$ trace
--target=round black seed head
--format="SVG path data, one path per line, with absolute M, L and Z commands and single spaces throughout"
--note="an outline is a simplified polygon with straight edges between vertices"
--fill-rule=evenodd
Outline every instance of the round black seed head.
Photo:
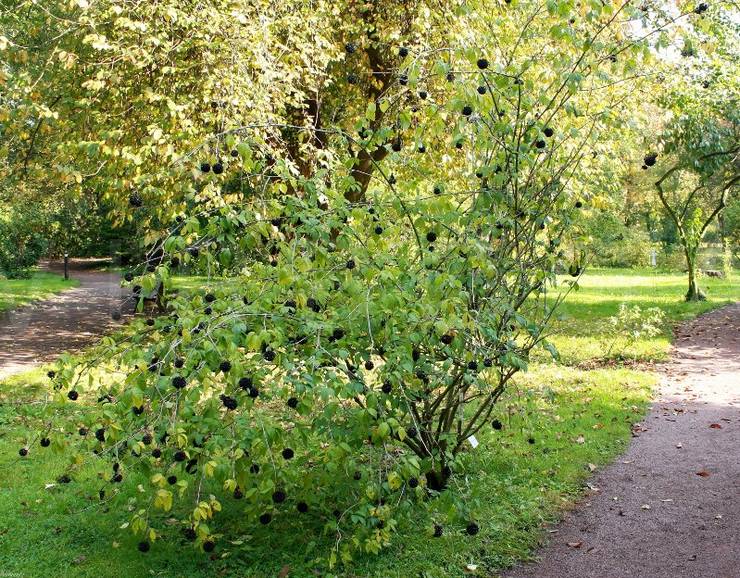
M 238 500 L 243 498 L 243 494 L 242 490 L 238 487 L 236 487 L 233 493 L 233 497 Z
M 49 447 L 51 442 L 49 438 L 45 437 L 40 440 L 40 445 L 43 447 Z
M 268 513 L 263 513 L 259 518 L 259 522 L 263 525 L 267 525 L 271 522 L 272 516 Z
M 418 487 L 419 483 L 418 479 L 414 477 L 413 477 L 409 479 L 408 482 L 409 487 L 414 488 Z
M 214 551 L 215 547 L 215 543 L 210 540 L 208 540 L 204 542 L 202 547 L 204 551 L 209 553 Z
M 177 477 L 174 475 L 170 475 L 169 477 L 168 475 L 167 481 L 169 485 L 173 485 L 177 483 Z
M 475 522 L 471 522 L 467 525 L 466 529 L 466 533 L 471 536 L 476 535 L 479 531 L 479 527 Z
M 67 396 L 70 400 L 74 401 L 78 399 L 79 395 L 77 391 L 73 390 L 72 390 L 68 392 Z
M 100 428 L 96 430 L 95 435 L 96 439 L 101 442 L 105 442 L 105 430 L 104 428 Z
M 436 537 L 441 537 L 443 534 L 443 528 L 440 524 L 435 524 L 434 527 L 434 531 L 433 536 Z
M 212 169 L 214 174 L 221 175 L 224 171 L 224 165 L 220 162 L 218 162 L 213 165 Z
M 201 164 L 200 167 L 201 172 L 206 173 L 210 172 L 211 168 L 211 166 L 209 163 L 205 162 Z
M 273 350 L 269 349 L 268 349 L 263 353 L 263 357 L 266 361 L 271 362 L 275 360 L 276 354 Z
M 172 385 L 177 389 L 183 389 L 186 385 L 186 381 L 184 377 L 180 376 L 176 376 L 172 378 Z
M 392 391 L 393 387 L 390 381 L 385 381 L 382 386 L 381 391 L 386 394 L 390 394 Z
M 290 448 L 286 448 L 282 450 L 282 455 L 285 460 L 289 460 L 293 458 L 294 456 L 294 450 Z
M 478 94 L 482 95 L 486 94 L 487 90 L 486 86 L 480 85 L 477 89 Z
M 401 58 L 403 58 L 407 57 L 409 53 L 409 49 L 406 47 L 400 47 L 398 53 Z
M 140 195 L 136 192 L 133 192 L 129 197 L 129 203 L 132 207 L 137 208 L 143 206 L 143 201 Z
M 492 424 L 493 429 L 498 431 L 502 430 L 503 426 L 502 422 L 498 419 L 493 419 Z
M 278 490 L 273 493 L 272 498 L 273 502 L 278 504 L 284 502 L 287 496 L 286 496 L 285 492 L 281 490 Z
M 150 543 L 147 541 L 143 541 L 138 543 L 138 550 L 143 553 L 149 552 L 150 548 Z
M 24 447 L 19 449 L 18 453 L 20 457 L 26 457 L 28 454 L 28 449 Z
M 156 459 L 160 458 L 162 454 L 162 453 L 161 449 L 157 448 L 154 448 L 151 453 L 152 457 L 153 457 Z
M 219 370 L 224 373 L 228 373 L 231 369 L 231 364 L 230 362 L 226 360 L 227 361 L 222 361 L 219 366 Z
M 429 231 L 426 236 L 427 241 L 431 243 L 435 242 L 437 238 L 437 234 L 433 231 Z
M 259 395 L 259 390 L 255 387 L 250 387 L 248 393 L 249 397 L 253 399 L 257 398 Z
M 193 541 L 196 539 L 197 535 L 196 531 L 192 527 L 188 527 L 183 529 L 183 534 L 185 538 L 189 541 Z
M 181 450 L 178 450 L 174 455 L 173 457 L 176 462 L 182 462 L 186 460 L 187 456 L 185 452 Z
M 465 105 L 462 110 L 462 114 L 465 116 L 469 116 L 472 115 L 473 111 L 473 108 L 469 105 Z
M 441 337 L 442 344 L 449 345 L 453 342 L 454 338 L 455 337 L 451 334 L 446 334 Z
M 546 127 L 543 132 L 545 136 L 549 138 L 553 136 L 554 135 L 554 131 L 552 128 L 548 127 Z
M 357 48 L 355 44 L 351 42 L 350 42 L 345 45 L 345 51 L 349 54 L 353 54 L 356 52 Z
M 428 95 L 427 91 L 424 90 L 420 90 L 418 94 L 419 98 L 423 100 L 427 100 L 425 99 L 429 96 Z
M 480 58 L 477 62 L 477 65 L 479 69 L 484 70 L 488 68 L 489 64 L 488 60 L 484 58 Z
M 411 438 L 415 438 L 419 434 L 418 433 L 415 427 L 411 427 L 406 430 L 407 437 Z
M 293 409 L 297 408 L 299 401 L 296 397 L 292 397 L 287 400 L 287 406 Z
M 476 361 L 470 361 L 467 366 L 469 370 L 474 371 L 475 371 L 478 369 L 478 365 Z
M 528 443 L 532 445 L 535 444 L 535 438 L 533 437 L 529 437 L 527 441 L 528 441 Z
M 225 407 L 229 410 L 233 410 L 237 409 L 238 405 L 237 400 L 232 397 L 223 394 L 219 396 L 224 407 Z
M 307 503 L 301 501 L 297 503 L 296 507 L 299 513 L 305 513 L 308 511 L 308 507 Z
M 371 360 L 367 360 L 364 365 L 366 370 L 370 371 L 371 370 L 374 368 L 374 364 Z

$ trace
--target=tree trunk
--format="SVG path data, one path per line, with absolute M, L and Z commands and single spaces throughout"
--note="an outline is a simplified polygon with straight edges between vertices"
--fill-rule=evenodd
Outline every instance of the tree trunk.
M 698 286 L 698 282 L 696 270 L 696 249 L 685 249 L 688 272 L 688 279 L 689 285 L 685 300 L 689 302 L 692 301 L 699 301 L 707 299 L 705 295 Z

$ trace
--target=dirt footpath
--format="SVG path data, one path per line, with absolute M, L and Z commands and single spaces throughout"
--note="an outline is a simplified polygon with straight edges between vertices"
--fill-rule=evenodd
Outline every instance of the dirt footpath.
M 509 578 L 535 577 L 540 578 L 740 578 L 740 304 L 735 304 L 700 317 L 679 329 L 671 361 L 663 367 L 663 384 L 650 413 L 644 422 L 635 427 L 635 438 L 626 454 L 596 476 L 591 483 L 599 489 L 582 500 L 549 535 L 550 543 L 539 553 L 540 563 L 515 568 L 503 575 Z
M 52 360 L 65 351 L 78 350 L 93 342 L 120 323 L 112 319 L 113 310 L 122 310 L 126 315 L 134 309 L 130 298 L 130 289 L 122 289 L 120 285 L 120 274 L 116 272 L 89 270 L 89 263 L 82 261 L 71 261 L 70 276 L 80 282 L 78 287 L 66 291 L 50 299 L 0 314 L 0 379 L 9 375 L 27 370 L 39 363 Z M 60 265 L 52 264 L 44 268 L 61 273 Z

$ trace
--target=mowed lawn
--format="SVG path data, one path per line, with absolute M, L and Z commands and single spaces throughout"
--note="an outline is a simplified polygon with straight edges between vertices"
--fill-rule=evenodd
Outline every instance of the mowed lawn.
M 30 279 L 7 279 L 0 276 L 0 312 L 10 309 L 29 304 L 35 301 L 47 299 L 57 293 L 76 286 L 80 283 L 73 279 L 65 281 L 61 275 L 45 272 L 35 272 Z
M 245 523 L 240 514 L 240 503 L 227 496 L 216 486 L 207 489 L 218 495 L 224 506 L 218 527 L 229 529 L 219 541 L 216 553 L 210 557 L 175 536 L 156 541 L 147 555 L 136 551 L 137 539 L 120 526 L 127 520 L 126 499 L 137 491 L 136 483 L 149 484 L 145 477 L 131 478 L 109 502 L 100 502 L 97 491 L 106 486 L 109 464 L 91 465 L 68 486 L 55 483 L 70 458 L 33 445 L 26 459 L 17 454 L 37 425 L 35 418 L 42 410 L 48 383 L 42 369 L 8 380 L 0 389 L 0 510 L 0 568 L 10 576 L 118 577 L 123 571 L 127 577 L 247 577 L 282 576 L 413 577 L 436 578 L 466 575 L 468 565 L 477 566 L 475 575 L 488 576 L 519 559 L 526 559 L 543 536 L 542 523 L 552 520 L 583 491 L 583 485 L 593 469 L 611 461 L 629 443 L 631 426 L 643 416 L 657 378 L 648 372 L 616 366 L 586 371 L 573 366 L 602 355 L 600 331 L 623 302 L 665 309 L 666 323 L 661 336 L 634 344 L 635 356 L 648 361 L 665 356 L 673 323 L 739 297 L 737 275 L 728 280 L 705 280 L 710 300 L 700 304 L 683 304 L 684 276 L 624 271 L 591 271 L 583 278 L 580 290 L 571 294 L 556 325 L 553 341 L 564 351 L 561 363 L 534 363 L 529 374 L 521 375 L 500 403 L 497 415 L 505 425 L 501 431 L 490 429 L 479 436 L 481 445 L 465 454 L 471 476 L 457 475 L 451 483 L 471 507 L 482 531 L 472 538 L 463 532 L 464 524 L 453 516 L 436 520 L 445 527 L 444 536 L 434 539 L 430 522 L 422 515 L 405 523 L 391 545 L 377 556 L 360 556 L 352 567 L 330 570 L 322 563 L 335 537 L 322 531 L 327 518 L 320 512 L 299 521 L 288 511 L 266 527 Z M 68 405 L 64 416 L 72 430 L 85 410 L 84 405 Z

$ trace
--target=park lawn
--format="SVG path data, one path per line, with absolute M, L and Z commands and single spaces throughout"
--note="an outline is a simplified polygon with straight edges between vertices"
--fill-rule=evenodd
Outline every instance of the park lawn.
M 464 575 L 466 564 L 478 565 L 477 575 L 489 576 L 517 561 L 529 558 L 543 536 L 542 524 L 552 521 L 582 493 L 584 483 L 593 469 L 609 462 L 625 450 L 631 436 L 631 425 L 644 416 L 656 378 L 654 374 L 617 365 L 586 371 L 576 365 L 601 355 L 598 332 L 623 301 L 664 308 L 667 314 L 665 335 L 634 346 L 643 360 L 666 355 L 671 324 L 737 297 L 737 279 L 707 284 L 711 301 L 699 304 L 683 304 L 683 275 L 647 276 L 645 272 L 592 271 L 583 278 L 581 290 L 570 295 L 552 339 L 564 352 L 562 363 L 533 363 L 530 372 L 519 376 L 499 405 L 503 431 L 489 430 L 479 436 L 480 445 L 465 456 L 476 476 L 455 476 L 452 483 L 470 505 L 482 530 L 474 538 L 463 534 L 464 521 L 437 519 L 446 529 L 442 538 L 431 538 L 431 523 L 423 514 L 404 523 L 390 545 L 377 556 L 360 556 L 348 570 L 334 569 L 336 576 L 439 578 Z M 112 577 L 177 576 L 198 578 L 212 575 L 248 577 L 275 576 L 287 566 L 292 577 L 332 575 L 321 563 L 331 545 L 331 537 L 322 533 L 326 518 L 316 513 L 298 521 L 289 509 L 264 528 L 240 520 L 238 503 L 212 487 L 224 506 L 217 528 L 229 528 L 212 559 L 173 536 L 156 541 L 148 555 L 136 551 L 136 538 L 120 526 L 127 520 L 126 499 L 136 491 L 136 480 L 128 480 L 112 504 L 100 504 L 98 490 L 109 486 L 91 464 L 67 488 L 47 487 L 63 472 L 69 456 L 59 456 L 34 444 L 28 457 L 21 460 L 17 451 L 33 433 L 30 429 L 48 391 L 45 373 L 42 369 L 9 379 L 0 390 L 0 507 L 5 515 L 0 524 L 0 564 L 5 572 L 25 576 Z M 65 403 L 65 416 L 77 425 L 85 410 L 84 404 Z M 106 462 L 104 477 L 110 476 Z
M 65 281 L 63 277 L 54 273 L 36 271 L 30 279 L 7 279 L 0 277 L 0 311 L 3 311 L 29 304 L 35 301 L 47 299 L 55 294 L 77 286 L 79 282 L 73 279 Z
M 617 314 L 622 303 L 644 309 L 658 307 L 666 314 L 662 333 L 655 337 L 641 338 L 624 350 L 615 349 L 611 356 L 640 361 L 660 361 L 666 359 L 673 336 L 673 327 L 700 314 L 733 302 L 740 301 L 740 272 L 736 271 L 727 279 L 701 278 L 701 285 L 707 294 L 707 301 L 687 303 L 682 299 L 687 287 L 687 275 L 680 273 L 665 273 L 647 269 L 589 269 L 579 282 L 579 288 L 571 292 L 566 301 L 558 311 L 557 320 L 553 326 L 551 340 L 560 353 L 562 362 L 571 365 L 587 362 L 604 357 L 610 340 L 603 337 L 609 325 L 608 318 Z

